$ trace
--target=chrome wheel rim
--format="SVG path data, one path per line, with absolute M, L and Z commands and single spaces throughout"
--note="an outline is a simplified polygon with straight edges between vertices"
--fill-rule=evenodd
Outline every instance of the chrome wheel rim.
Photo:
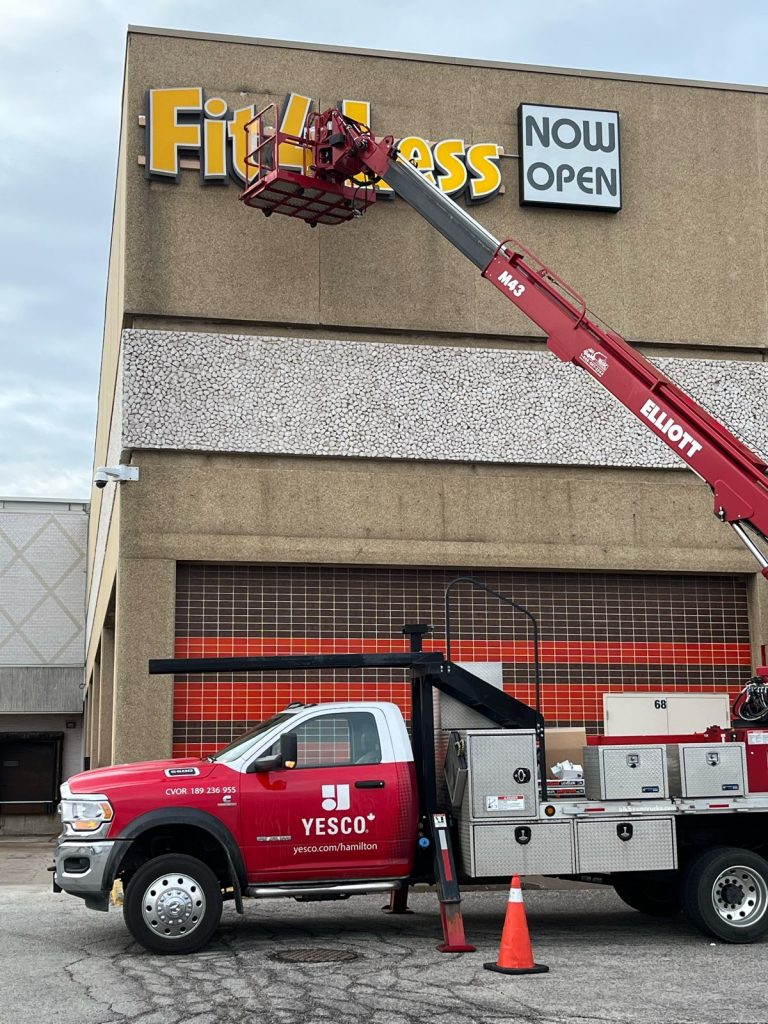
M 752 868 L 744 866 L 733 866 L 720 873 L 715 880 L 712 889 L 712 903 L 720 919 L 733 927 L 747 927 L 762 919 L 768 908 L 768 885 L 763 877 Z
M 180 939 L 190 934 L 198 927 L 204 916 L 206 908 L 206 900 L 201 886 L 195 879 L 182 873 L 167 873 L 154 880 L 146 889 L 142 904 L 142 914 L 144 922 L 151 931 L 167 939 Z

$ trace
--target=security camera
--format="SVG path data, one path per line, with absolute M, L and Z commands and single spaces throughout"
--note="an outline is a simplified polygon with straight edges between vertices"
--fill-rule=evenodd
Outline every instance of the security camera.
M 97 488 L 103 489 L 110 480 L 119 483 L 129 481 L 134 481 L 139 479 L 139 471 L 138 467 L 129 466 L 121 464 L 116 466 L 108 466 L 98 467 L 95 473 L 94 482 Z

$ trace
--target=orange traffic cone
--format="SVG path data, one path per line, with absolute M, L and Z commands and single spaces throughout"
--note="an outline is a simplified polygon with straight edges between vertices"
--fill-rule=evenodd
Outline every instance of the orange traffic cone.
M 535 964 L 528 929 L 519 875 L 512 878 L 497 964 L 485 963 L 483 968 L 499 973 L 515 975 L 545 973 L 549 970 L 548 966 Z

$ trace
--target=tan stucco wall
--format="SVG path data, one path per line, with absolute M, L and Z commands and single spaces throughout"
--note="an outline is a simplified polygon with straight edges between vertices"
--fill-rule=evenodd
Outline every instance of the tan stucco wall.
M 112 746 L 113 764 L 170 756 L 172 744 L 172 683 L 169 677 L 150 677 L 146 668 L 150 658 L 173 657 L 175 600 L 175 563 L 167 559 L 138 559 L 121 558 L 117 581 Z
M 531 327 L 442 239 L 401 202 L 381 203 L 357 223 L 313 232 L 303 224 L 243 209 L 235 185 L 202 187 L 195 171 L 183 172 L 181 184 L 147 181 L 136 160 L 144 151 L 144 130 L 138 125 L 146 88 L 198 84 L 237 107 L 282 100 L 290 90 L 313 96 L 322 108 L 347 97 L 372 101 L 374 130 L 437 139 L 454 136 L 503 144 L 507 155 L 501 163 L 507 193 L 476 209 L 480 220 L 499 236 L 518 235 L 587 297 L 592 308 L 630 338 L 642 341 L 764 349 L 766 286 L 764 141 L 768 124 L 768 94 L 548 73 L 156 35 L 130 34 L 126 88 L 127 235 L 126 310 L 131 314 L 425 331 L 531 336 Z M 519 101 L 615 109 L 621 114 L 625 209 L 615 215 L 579 211 L 522 209 L 518 206 L 516 112 Z
M 101 634 L 98 681 L 99 691 L 99 712 L 98 735 L 94 748 L 94 767 L 112 764 L 113 701 L 114 689 L 114 630 L 105 627 Z
M 379 460 L 143 452 L 134 453 L 142 478 L 122 494 L 120 571 L 131 560 L 255 561 L 519 567 L 697 572 L 752 572 L 755 566 L 731 530 L 714 519 L 708 489 L 692 475 L 676 471 L 604 470 L 546 467 L 403 462 Z

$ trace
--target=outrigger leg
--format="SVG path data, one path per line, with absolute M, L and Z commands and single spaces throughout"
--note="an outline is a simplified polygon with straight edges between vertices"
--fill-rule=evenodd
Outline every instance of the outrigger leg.
M 431 828 L 435 858 L 435 873 L 443 932 L 444 942 L 437 946 L 438 951 L 447 953 L 464 952 L 475 952 L 476 946 L 467 943 L 464 930 L 463 918 L 461 910 L 461 896 L 446 815 L 434 813 L 431 817 Z

